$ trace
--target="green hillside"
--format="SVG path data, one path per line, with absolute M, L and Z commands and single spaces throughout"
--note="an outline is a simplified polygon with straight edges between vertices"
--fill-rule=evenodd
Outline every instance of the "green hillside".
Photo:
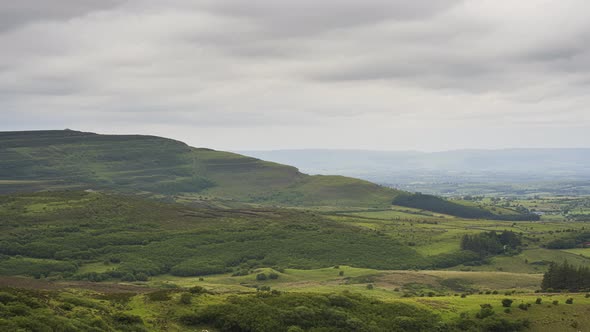
M 159 194 L 195 194 L 213 199 L 234 200 L 244 202 L 292 205 L 368 206 L 387 207 L 399 191 L 379 186 L 365 181 L 337 176 L 310 176 L 299 172 L 296 168 L 231 153 L 191 147 L 175 140 L 151 136 L 131 135 L 101 135 L 68 130 L 58 131 L 0 132 L 0 193 L 49 189 L 111 189 L 122 191 L 144 191 Z
M 160 137 L 140 135 L 104 135 L 68 130 L 47 131 L 0 132 L 0 193 L 27 192 L 46 190 L 102 190 L 135 193 L 171 198 L 181 202 L 234 207 L 242 203 L 266 205 L 365 209 L 369 208 L 386 209 L 393 204 L 470 218 L 530 220 L 529 215 L 500 215 L 479 207 L 468 207 L 427 195 L 414 195 L 350 177 L 321 175 L 311 176 L 300 172 L 295 167 L 283 165 L 233 153 L 191 147 L 182 142 Z
M 590 309 L 590 299 L 583 294 L 535 294 L 549 260 L 558 262 L 566 259 L 573 264 L 587 266 L 588 259 L 566 250 L 541 248 L 559 239 L 566 239 L 583 230 L 585 224 L 572 222 L 516 224 L 510 221 L 468 220 L 437 214 L 430 215 L 408 208 L 398 211 L 367 211 L 353 214 L 321 213 L 291 209 L 246 207 L 226 209 L 160 202 L 131 195 L 77 191 L 54 191 L 0 195 L 0 330 L 69 331 L 161 331 L 166 329 L 178 331 L 290 331 L 295 322 L 307 331 L 318 331 L 342 319 L 341 331 L 361 326 L 360 331 L 522 331 L 530 324 L 533 331 L 566 331 L 575 325 L 581 331 L 590 324 L 583 314 Z M 474 252 L 458 248 L 462 235 L 510 229 L 522 234 L 523 250 L 503 253 L 483 259 Z M 509 311 L 501 305 L 506 297 L 514 300 L 513 310 Z M 294 318 L 289 315 L 294 311 L 299 314 Z
M 249 208 L 235 209 L 191 208 L 181 204 L 156 202 L 134 196 L 70 191 L 24 194 L 0 195 L 0 219 L 6 221 L 0 224 L 0 275 L 57 275 L 72 276 L 87 264 L 97 262 L 107 270 L 116 272 L 99 277 L 120 278 L 125 274 L 159 275 L 168 273 L 178 276 L 205 275 L 232 271 L 236 273 L 254 267 L 317 268 L 341 264 L 382 269 L 449 267 L 474 258 L 468 253 L 449 252 L 439 255 L 425 256 L 405 244 L 387 235 L 354 225 L 331 220 L 322 215 L 290 209 L 259 209 Z M 101 262 L 113 263 L 109 268 Z

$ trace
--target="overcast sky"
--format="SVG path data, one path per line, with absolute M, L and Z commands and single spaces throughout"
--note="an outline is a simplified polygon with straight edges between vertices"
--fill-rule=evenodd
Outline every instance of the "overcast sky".
M 394 150 L 439 150 L 468 148 L 541 147 L 590 147 L 590 0 L 459 1 L 455 0 L 201 0 L 21 0 L 0 2 L 0 131 L 67 128 L 104 133 L 144 133 L 176 138 L 193 145 L 222 149 L 347 148 Z

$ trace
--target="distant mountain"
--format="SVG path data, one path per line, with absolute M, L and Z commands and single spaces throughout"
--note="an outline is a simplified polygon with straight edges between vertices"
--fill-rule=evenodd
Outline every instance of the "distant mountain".
M 373 151 L 357 150 L 287 150 L 265 151 L 241 151 L 243 154 L 272 161 L 293 165 L 308 173 L 317 174 L 338 174 L 358 177 L 380 183 L 397 183 L 451 181 L 516 182 L 574 179 L 590 179 L 590 149 L 508 149 L 506 150 L 462 150 L 430 153 L 418 152 Z
M 121 191 L 140 191 L 168 195 L 186 194 L 214 199 L 233 200 L 241 202 L 315 206 L 322 205 L 338 206 L 385 207 L 390 205 L 393 198 L 401 192 L 365 181 L 341 176 L 310 176 L 299 172 L 297 168 L 231 153 L 202 148 L 193 148 L 179 141 L 153 136 L 131 135 L 105 135 L 67 130 L 51 131 L 0 132 L 0 192 L 71 189 L 109 189 Z

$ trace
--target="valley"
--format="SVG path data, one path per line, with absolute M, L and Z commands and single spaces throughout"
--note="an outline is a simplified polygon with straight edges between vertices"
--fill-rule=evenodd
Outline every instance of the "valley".
M 589 199 L 583 196 L 494 197 L 466 196 L 449 199 L 387 188 L 366 181 L 340 176 L 309 176 L 291 167 L 224 152 L 194 148 L 172 140 L 146 136 L 109 136 L 69 131 L 0 133 L 0 328 L 5 330 L 116 331 L 369 331 L 577 331 L 590 329 L 588 290 L 542 290 L 543 274 L 554 264 L 566 261 L 574 266 L 590 267 L 590 232 L 585 223 Z M 508 307 L 502 300 L 514 301 Z

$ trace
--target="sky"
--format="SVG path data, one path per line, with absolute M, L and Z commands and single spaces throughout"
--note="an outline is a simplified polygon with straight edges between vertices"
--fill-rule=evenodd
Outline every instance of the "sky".
M 50 129 L 69 129 L 118 134 L 142 133 L 175 138 L 195 146 L 231 150 L 318 148 L 433 151 L 472 148 L 548 147 L 590 147 L 590 0 L 523 0 L 517 1 L 469 0 L 248 0 L 22 0 L 0 2 L 0 131 Z

